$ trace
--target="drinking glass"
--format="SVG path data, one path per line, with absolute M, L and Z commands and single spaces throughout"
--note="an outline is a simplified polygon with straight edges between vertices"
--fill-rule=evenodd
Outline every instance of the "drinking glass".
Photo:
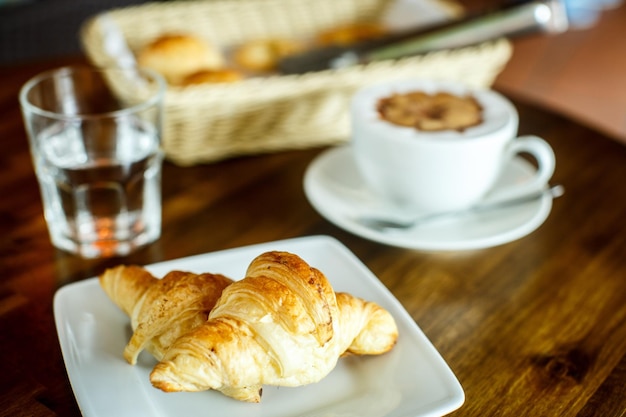
M 99 69 L 85 66 L 54 69 L 35 76 L 22 87 L 19 98 L 28 135 L 33 161 L 41 192 L 45 217 L 52 243 L 58 248 L 87 258 L 123 256 L 158 239 L 161 232 L 161 176 L 162 154 L 161 146 L 162 110 L 165 82 L 158 74 L 135 68 L 121 68 Z

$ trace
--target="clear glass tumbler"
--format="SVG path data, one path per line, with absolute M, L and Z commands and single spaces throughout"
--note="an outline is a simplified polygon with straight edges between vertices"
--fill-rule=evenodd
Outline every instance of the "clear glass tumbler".
M 134 68 L 99 69 L 87 67 L 64 67 L 37 75 L 22 87 L 19 97 L 44 206 L 44 213 L 53 245 L 61 249 L 88 258 L 122 256 L 159 238 L 161 231 L 161 171 L 162 159 L 161 140 L 163 104 L 165 82 L 158 74 Z

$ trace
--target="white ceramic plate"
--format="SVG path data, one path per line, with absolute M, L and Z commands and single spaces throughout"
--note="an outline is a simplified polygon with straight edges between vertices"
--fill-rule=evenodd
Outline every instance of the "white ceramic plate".
M 129 320 L 108 298 L 100 288 L 96 278 L 70 284 L 58 290 L 54 300 L 54 311 L 59 339 L 70 381 L 84 417 L 125 416 L 180 417 L 208 416 L 225 417 L 384 417 L 442 416 L 460 407 L 464 400 L 464 394 L 460 384 L 445 362 L 403 307 L 377 278 L 343 245 L 330 237 L 316 236 L 267 243 L 191 257 L 157 264 L 147 267 L 154 275 L 161 276 L 174 268 L 195 272 L 218 272 L 236 279 L 244 276 L 246 267 L 254 257 L 268 250 L 285 250 L 296 254 L 326 274 L 336 291 L 345 291 L 380 304 L 391 312 L 398 324 L 400 337 L 392 352 L 379 356 L 341 358 L 336 368 L 319 383 L 296 388 L 264 387 L 262 402 L 258 404 L 241 403 L 214 391 L 195 393 L 164 393 L 152 387 L 149 381 L 149 373 L 155 361 L 148 353 L 142 353 L 136 366 L 129 365 L 121 355 L 130 335 Z
M 363 214 L 394 215 L 394 208 L 377 198 L 365 185 L 357 170 L 350 146 L 342 146 L 327 150 L 319 156 L 309 165 L 304 178 L 304 188 L 306 196 L 314 208 L 323 216 L 336 225 L 354 234 L 373 241 L 399 247 L 421 250 L 464 250 L 486 248 L 506 243 L 525 236 L 538 228 L 549 215 L 552 205 L 552 197 L 547 195 L 535 201 L 501 210 L 473 214 L 446 221 L 435 221 L 411 229 L 387 231 L 373 230 L 355 221 L 356 217 Z M 533 175 L 535 168 L 522 158 L 516 157 L 506 168 L 492 192 L 494 196 L 516 183 L 525 181 Z

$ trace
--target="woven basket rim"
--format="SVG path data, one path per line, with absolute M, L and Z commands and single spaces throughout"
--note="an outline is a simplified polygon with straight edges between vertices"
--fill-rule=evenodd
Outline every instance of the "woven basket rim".
M 216 161 L 235 156 L 341 143 L 349 139 L 349 132 L 347 111 L 350 97 L 357 89 L 375 82 L 383 82 L 390 78 L 408 78 L 417 76 L 444 79 L 456 78 L 474 87 L 489 87 L 512 53 L 512 47 L 508 39 L 498 39 L 466 47 L 432 52 L 391 61 L 379 61 L 364 65 L 299 74 L 247 78 L 233 83 L 197 85 L 183 87 L 169 86 L 165 95 L 163 142 L 166 155 L 172 162 L 185 166 Z M 81 40 L 88 58 L 96 65 L 110 65 L 113 60 L 106 50 L 97 20 L 103 16 L 122 16 L 134 23 L 136 18 L 127 14 L 140 14 L 147 11 L 169 14 L 171 10 L 192 13 L 199 8 L 210 11 L 214 7 L 235 8 L 250 4 L 294 5 L 309 4 L 298 0 L 193 0 L 181 2 L 147 3 L 117 9 L 96 15 L 85 21 L 81 29 Z M 150 38 L 143 32 L 138 34 L 132 31 L 157 32 L 154 27 L 137 26 L 133 24 L 131 28 L 121 26 L 122 36 L 127 40 L 132 36 Z M 364 3 L 377 6 L 391 0 L 340 0 L 357 8 Z M 315 0 L 336 8 L 338 0 Z M 143 19 L 148 25 L 151 19 Z

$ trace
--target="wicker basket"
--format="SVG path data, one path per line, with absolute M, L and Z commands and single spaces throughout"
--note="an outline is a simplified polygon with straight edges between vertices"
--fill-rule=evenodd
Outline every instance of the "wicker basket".
M 204 85 L 185 87 L 170 87 L 166 93 L 163 144 L 167 158 L 178 165 L 190 165 L 215 161 L 233 156 L 334 144 L 348 141 L 350 132 L 348 110 L 350 98 L 356 90 L 366 85 L 391 79 L 422 77 L 461 81 L 473 86 L 490 86 L 511 55 L 511 44 L 506 40 L 499 40 L 452 51 L 443 51 L 392 61 L 383 61 L 355 67 L 296 75 L 250 78 L 236 83 Z M 308 37 L 322 30 L 350 22 L 372 20 L 382 13 L 392 0 L 205 0 L 155 3 L 113 10 L 107 13 L 120 29 L 130 49 L 135 51 L 163 33 L 192 33 L 225 48 L 249 40 L 273 37 Z M 99 18 L 95 16 L 83 25 L 82 42 L 88 57 L 96 66 L 112 65 L 113 58 L 107 54 Z

